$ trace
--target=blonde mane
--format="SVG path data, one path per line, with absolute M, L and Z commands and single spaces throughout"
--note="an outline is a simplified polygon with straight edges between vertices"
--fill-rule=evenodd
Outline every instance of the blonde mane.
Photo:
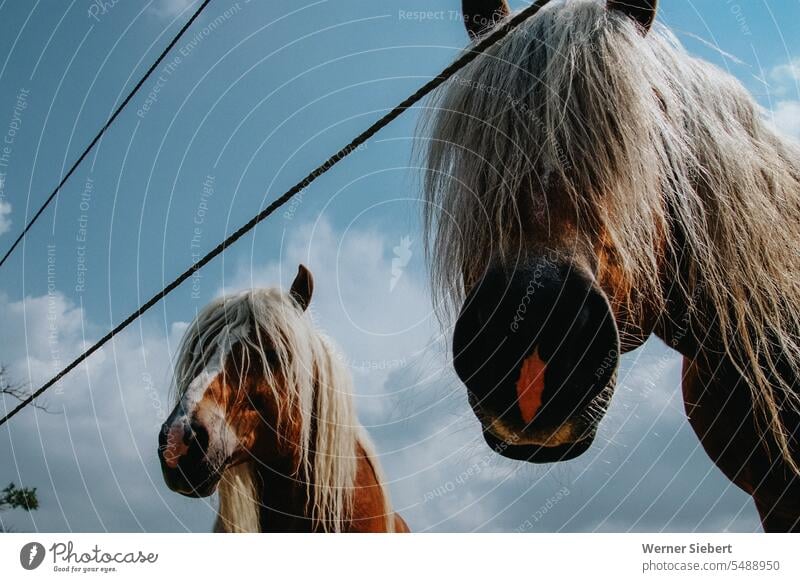
M 665 305 L 660 276 L 678 267 L 663 264 L 664 250 L 687 257 L 692 270 L 678 291 L 694 318 L 704 325 L 719 325 L 724 349 L 750 386 L 758 421 L 773 434 L 787 462 L 798 471 L 789 449 L 789 434 L 780 417 L 780 407 L 799 410 L 800 398 L 786 377 L 800 377 L 800 166 L 800 147 L 777 133 L 764 119 L 764 113 L 735 77 L 687 53 L 672 33 L 658 24 L 644 37 L 627 16 L 609 10 L 598 0 L 555 0 L 453 78 L 435 96 L 421 126 L 426 150 L 425 225 L 435 296 L 446 320 L 463 299 L 463 267 L 472 266 L 480 272 L 492 257 L 513 259 L 516 242 L 524 229 L 518 207 L 522 195 L 545 218 L 552 194 L 564 197 L 553 204 L 573 208 L 581 234 L 595 241 L 602 232 L 613 252 L 612 260 L 658 309 Z M 665 250 L 661 237 L 678 229 L 684 240 Z
M 290 420 L 300 427 L 297 448 L 299 455 L 298 471 L 294 478 L 305 485 L 309 500 L 309 513 L 314 530 L 341 531 L 351 513 L 357 466 L 357 442 L 368 450 L 369 444 L 357 419 L 351 399 L 352 378 L 327 339 L 313 328 L 311 322 L 288 295 L 276 289 L 254 289 L 215 300 L 203 309 L 189 327 L 179 347 L 175 383 L 179 397 L 196 376 L 215 358 L 224 358 L 237 341 L 248 348 L 236 374 L 244 379 L 251 365 L 260 366 L 264 385 L 271 389 L 283 413 L 278 420 L 277 432 Z M 259 531 L 260 492 L 255 482 L 253 462 L 226 469 L 220 482 L 219 526 L 226 531 Z M 389 497 L 384 487 L 384 499 L 388 509 Z M 254 353 L 257 361 L 249 361 Z

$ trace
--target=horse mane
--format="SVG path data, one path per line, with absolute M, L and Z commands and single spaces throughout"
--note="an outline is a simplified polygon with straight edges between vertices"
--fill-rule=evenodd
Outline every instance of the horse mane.
M 519 210 L 522 196 L 545 225 L 550 204 L 571 210 L 581 236 L 604 236 L 613 262 L 658 309 L 667 301 L 660 282 L 664 256 L 684 256 L 693 269 L 677 291 L 695 321 L 719 326 L 723 348 L 751 388 L 757 421 L 773 434 L 783 457 L 797 472 L 780 409 L 800 410 L 800 399 L 791 382 L 800 376 L 800 252 L 800 147 L 768 125 L 763 111 L 735 77 L 688 53 L 670 31 L 657 23 L 645 37 L 628 17 L 606 9 L 604 0 L 555 0 L 448 81 L 433 98 L 420 126 L 426 161 L 424 223 L 435 301 L 444 320 L 451 318 L 464 296 L 462 268 L 471 264 L 480 274 L 492 258 L 515 262 L 525 227 Z M 681 242 L 669 241 L 664 249 L 664 233 L 681 233 Z
M 351 397 L 351 376 L 328 339 L 314 329 L 311 322 L 290 296 L 276 289 L 253 289 L 217 299 L 205 307 L 190 325 L 179 347 L 176 368 L 176 385 L 179 396 L 192 380 L 216 357 L 223 361 L 236 341 L 246 346 L 237 372 L 240 379 L 245 378 L 251 365 L 260 365 L 264 385 L 273 390 L 274 397 L 281 400 L 277 431 L 288 421 L 297 423 L 299 429 L 297 482 L 306 484 L 313 530 L 340 531 L 351 513 L 357 466 L 356 443 L 369 444 L 357 419 Z M 220 516 L 224 529 L 231 531 L 259 531 L 259 489 L 256 484 L 253 462 L 226 469 L 220 481 Z M 384 498 L 388 507 L 388 492 L 384 490 Z

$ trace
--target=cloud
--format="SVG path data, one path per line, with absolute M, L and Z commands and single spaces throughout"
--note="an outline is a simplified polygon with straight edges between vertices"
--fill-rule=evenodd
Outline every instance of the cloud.
M 4 200 L 0 200 L 0 235 L 2 235 L 9 231 L 12 223 L 10 217 L 12 210 L 11 204 Z M 2 190 L 2 184 L 0 184 L 0 190 Z M 0 177 L 0 181 L 4 178 Z
M 618 389 L 593 448 L 579 459 L 562 464 L 540 466 L 505 460 L 486 447 L 462 386 L 454 376 L 448 356 L 449 330 L 441 331 L 431 312 L 423 259 L 415 245 L 402 243 L 409 233 L 356 228 L 340 232 L 324 221 L 297 227 L 286 237 L 279 260 L 242 262 L 220 288 L 219 293 L 254 286 L 290 286 L 299 262 L 309 265 L 316 279 L 311 311 L 316 325 L 334 339 L 354 375 L 355 400 L 360 418 L 375 442 L 396 507 L 415 531 L 757 531 L 758 522 L 750 499 L 727 481 L 706 456 L 685 419 L 680 395 L 680 358 L 657 341 L 623 358 Z M 175 321 L 165 330 L 138 323 L 65 379 L 47 403 L 58 415 L 28 409 L 2 430 L 8 436 L 0 440 L 0 479 L 40 488 L 42 508 L 34 513 L 2 513 L 3 524 L 23 530 L 209 531 L 216 500 L 187 500 L 171 492 L 163 485 L 154 452 L 157 427 L 168 412 L 167 389 L 171 358 L 170 351 L 187 324 Z M 58 293 L 16 301 L 0 296 L 0 345 L 14 377 L 34 387 L 103 331 L 89 323 L 81 308 Z M 396 246 L 410 251 L 397 278 Z
M 800 140 L 800 101 L 795 101 L 790 100 L 777 102 L 772 113 L 772 123 L 784 134 L 794 138 Z
M 769 78 L 772 82 L 774 89 L 775 95 L 782 96 L 794 91 L 796 94 L 800 80 L 800 59 L 795 59 L 785 63 L 774 67 L 769 73 Z
M 777 66 L 769 72 L 768 77 L 775 102 L 772 106 L 770 122 L 780 133 L 800 141 L 800 102 L 797 98 L 800 93 L 800 59 L 795 59 Z
M 134 325 L 51 389 L 43 398 L 49 412 L 28 408 L 3 427 L 0 442 L 0 480 L 37 488 L 41 508 L 37 512 L 2 512 L 0 525 L 18 530 L 61 531 L 157 531 L 210 530 L 214 509 L 206 502 L 191 503 L 169 491 L 163 483 L 155 453 L 158 427 L 170 410 L 167 394 L 170 360 L 166 335 L 144 324 Z M 51 294 L 14 301 L 0 295 L 0 346 L 0 361 L 7 365 L 9 379 L 28 387 L 37 387 L 99 336 L 100 329 L 86 321 L 85 312 L 57 291 Z M 0 412 L 6 413 L 17 401 L 6 397 L 0 401 Z

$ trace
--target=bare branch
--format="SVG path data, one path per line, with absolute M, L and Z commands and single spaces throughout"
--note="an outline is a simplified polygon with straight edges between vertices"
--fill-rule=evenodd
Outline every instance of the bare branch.
M 0 363 L 0 395 L 5 396 L 9 396 L 19 401 L 22 401 L 30 395 L 30 391 L 21 385 L 20 384 L 12 383 L 8 378 L 7 367 Z M 30 404 L 36 408 L 46 413 L 55 414 L 56 412 L 48 409 L 46 404 L 40 404 L 35 401 Z

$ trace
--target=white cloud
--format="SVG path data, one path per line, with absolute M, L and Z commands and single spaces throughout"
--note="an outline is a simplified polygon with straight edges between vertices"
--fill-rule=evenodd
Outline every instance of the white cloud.
M 780 133 L 800 141 L 800 88 L 800 59 L 795 59 L 784 64 L 776 66 L 769 72 L 768 77 L 771 82 L 770 87 L 775 100 L 772 107 L 770 122 Z
M 4 200 L 0 200 L 0 235 L 2 235 L 9 231 L 12 223 L 10 217 L 12 210 L 11 204 Z M 0 184 L 0 190 L 2 190 L 2 184 Z M 0 177 L 0 181 L 4 178 Z
M 772 122 L 777 129 L 782 133 L 800 141 L 800 101 L 787 100 L 785 101 L 779 101 L 775 106 L 772 113 Z
M 800 82 L 800 59 L 795 59 L 784 64 L 776 66 L 770 71 L 769 76 L 770 80 L 772 81 L 775 95 L 781 96 L 791 92 L 797 93 Z
M 42 399 L 50 413 L 29 407 L 9 422 L 0 443 L 0 480 L 37 488 L 41 506 L 37 512 L 3 512 L 2 525 L 20 530 L 63 531 L 117 531 L 211 529 L 212 508 L 203 502 L 191 504 L 164 486 L 155 453 L 159 426 L 171 409 L 167 396 L 170 360 L 165 335 L 143 324 L 127 330 L 46 393 Z M 99 336 L 100 329 L 86 321 L 85 312 L 59 293 L 14 301 L 0 295 L 0 346 L 0 362 L 6 364 L 10 380 L 34 389 L 78 355 L 85 346 Z M 6 414 L 17 402 L 6 396 L 0 402 L 0 412 Z

